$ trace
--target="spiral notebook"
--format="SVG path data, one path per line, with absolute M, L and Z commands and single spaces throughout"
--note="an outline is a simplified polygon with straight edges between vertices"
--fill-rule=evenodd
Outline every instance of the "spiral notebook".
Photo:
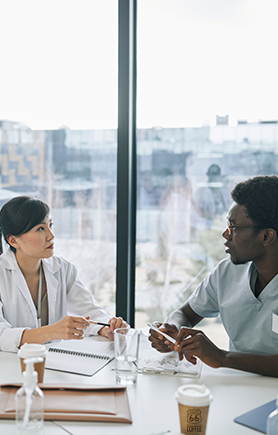
M 92 376 L 107 364 L 114 358 L 114 346 L 112 341 L 100 341 L 88 337 L 82 340 L 64 340 L 58 343 L 52 344 L 48 346 L 48 353 L 46 360 L 45 368 L 48 369 L 61 371 L 88 376 Z

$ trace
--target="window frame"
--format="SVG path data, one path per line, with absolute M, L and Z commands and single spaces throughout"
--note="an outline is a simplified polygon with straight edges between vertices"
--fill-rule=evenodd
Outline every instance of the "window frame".
M 137 62 L 136 58 L 137 30 L 137 0 L 119 0 L 118 5 L 118 116 L 118 131 L 117 142 L 118 146 L 117 163 L 117 226 L 116 235 L 117 239 L 116 272 L 116 315 L 123 317 L 133 328 L 135 321 L 135 270 L 136 248 L 136 161 L 137 157 L 136 140 L 136 68 Z

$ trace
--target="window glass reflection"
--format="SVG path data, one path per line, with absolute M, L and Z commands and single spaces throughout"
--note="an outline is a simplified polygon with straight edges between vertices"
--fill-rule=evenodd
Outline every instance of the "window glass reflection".
M 1 83 L 0 88 L 0 206 L 16 195 L 31 195 L 46 201 L 50 206 L 54 223 L 55 241 L 55 254 L 63 256 L 77 267 L 78 273 L 87 288 L 91 290 L 99 303 L 111 313 L 115 313 L 116 224 L 117 98 L 117 51 L 118 21 L 117 2 L 110 0 L 103 2 L 96 0 L 85 0 L 81 2 L 56 1 L 50 0 L 43 4 L 34 0 L 12 0 L 1 4 L 2 24 L 0 30 L 1 40 L 6 41 L 2 48 L 3 67 L 0 72 Z

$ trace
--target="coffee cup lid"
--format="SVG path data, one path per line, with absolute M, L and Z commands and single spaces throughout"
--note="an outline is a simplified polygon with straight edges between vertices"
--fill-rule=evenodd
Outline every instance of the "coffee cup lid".
M 178 402 L 183 405 L 190 406 L 207 406 L 212 401 L 212 397 L 209 389 L 204 385 L 190 384 L 180 386 L 176 392 L 175 396 Z
M 22 345 L 18 352 L 18 356 L 21 358 L 38 357 L 43 357 L 47 355 L 47 349 L 44 345 L 40 344 L 32 343 L 26 343 Z

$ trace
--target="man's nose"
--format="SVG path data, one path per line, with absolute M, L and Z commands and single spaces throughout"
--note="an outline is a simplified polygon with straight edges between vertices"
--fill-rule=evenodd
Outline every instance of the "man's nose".
M 229 240 L 231 238 L 231 234 L 230 236 L 229 231 L 227 227 L 222 233 L 222 237 L 226 239 L 227 240 Z

